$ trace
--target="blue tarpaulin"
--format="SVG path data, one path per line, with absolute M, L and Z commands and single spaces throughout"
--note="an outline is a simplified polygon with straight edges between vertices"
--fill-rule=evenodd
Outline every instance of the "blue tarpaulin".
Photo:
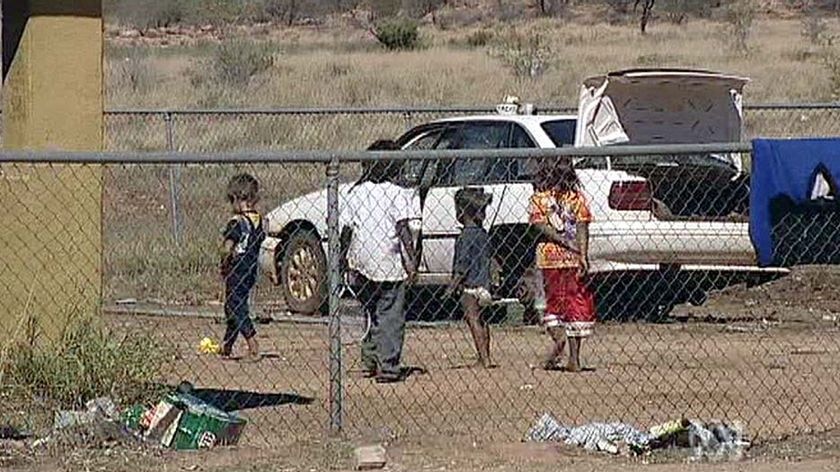
M 757 139 L 753 141 L 752 168 L 750 190 L 750 236 L 756 251 L 759 266 L 765 267 L 773 264 L 774 260 L 773 219 L 772 202 L 780 197 L 787 197 L 797 206 L 811 200 L 815 183 L 820 174 L 824 174 L 835 183 L 840 182 L 840 137 L 829 139 L 793 139 L 779 140 Z

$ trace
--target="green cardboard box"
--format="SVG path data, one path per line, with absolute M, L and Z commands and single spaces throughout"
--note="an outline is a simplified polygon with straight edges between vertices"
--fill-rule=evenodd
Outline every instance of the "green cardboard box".
M 229 413 L 213 406 L 192 395 L 181 393 L 174 393 L 167 396 L 167 401 L 183 411 L 172 433 L 170 447 L 177 450 L 200 449 L 212 448 L 212 447 L 237 444 L 239 440 L 247 420 L 234 413 Z

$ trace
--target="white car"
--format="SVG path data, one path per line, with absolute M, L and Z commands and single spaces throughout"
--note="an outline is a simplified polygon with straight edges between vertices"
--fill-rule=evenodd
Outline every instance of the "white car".
M 732 156 L 699 155 L 695 156 L 635 156 L 627 158 L 581 158 L 574 162 L 594 218 L 590 228 L 590 257 L 592 272 L 657 271 L 664 267 L 686 270 L 756 270 L 754 251 L 747 232 L 748 179 Z M 532 266 L 536 236 L 528 224 L 528 203 L 532 192 L 533 161 L 509 159 L 457 159 L 448 161 L 405 161 L 402 171 L 403 184 L 417 189 L 422 205 L 421 242 L 422 258 L 418 283 L 422 285 L 445 285 L 450 278 L 455 240 L 461 228 L 455 217 L 454 193 L 463 186 L 480 186 L 494 196 L 486 219 L 501 275 L 498 295 L 512 298 L 526 270 Z M 403 150 L 462 149 L 549 148 L 571 146 L 607 136 L 614 143 L 640 141 L 639 127 L 621 127 L 621 111 L 610 99 L 609 88 L 590 78 L 584 85 L 580 116 L 507 113 L 444 119 L 417 126 L 396 140 Z M 266 215 L 270 224 L 261 257 L 261 266 L 282 289 L 290 311 L 313 314 L 323 308 L 326 295 L 326 189 L 284 203 Z M 635 84 L 635 93 L 645 92 L 663 78 L 661 74 Z M 732 99 L 728 89 L 706 87 L 702 93 L 714 98 Z M 351 185 L 342 185 L 339 191 L 340 207 Z M 694 72 L 691 80 L 722 82 L 720 78 L 699 77 Z M 711 143 L 719 136 L 704 123 Z M 676 115 L 679 120 L 691 119 L 685 113 Z M 606 76 L 615 84 L 620 80 L 614 76 Z M 732 129 L 728 121 L 722 128 Z

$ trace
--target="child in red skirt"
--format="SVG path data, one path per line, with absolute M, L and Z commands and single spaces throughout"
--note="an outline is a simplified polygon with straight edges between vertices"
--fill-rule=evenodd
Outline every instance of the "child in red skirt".
M 584 277 L 589 268 L 588 255 L 588 225 L 592 219 L 578 176 L 568 160 L 560 159 L 542 165 L 535 182 L 535 192 L 530 201 L 530 222 L 540 230 L 542 238 L 537 247 L 536 264 L 543 276 L 546 304 L 543 322 L 553 342 L 542 366 L 547 370 L 558 370 L 558 361 L 564 351 L 567 338 L 569 345 L 569 355 L 566 371 L 581 372 L 580 351 L 583 338 L 590 336 L 596 319 L 593 295 L 584 282 Z

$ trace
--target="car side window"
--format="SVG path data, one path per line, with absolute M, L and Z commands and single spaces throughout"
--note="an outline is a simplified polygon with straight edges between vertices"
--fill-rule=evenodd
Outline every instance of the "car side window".
M 404 163 L 401 173 L 401 184 L 407 186 L 415 186 L 420 185 L 423 175 L 425 161 L 419 160 L 409 160 Z M 443 130 L 442 128 L 438 127 L 421 134 L 413 139 L 402 149 L 414 151 L 431 150 L 438 141 Z
M 429 131 L 415 138 L 403 148 L 406 150 L 431 150 L 437 142 L 442 130 L 443 129 L 437 128 Z
M 486 122 L 466 122 L 445 132 L 437 149 L 464 150 L 500 149 L 508 147 L 509 123 L 502 121 L 490 121 Z M 461 186 L 482 183 L 486 182 L 488 170 L 488 159 L 472 159 L 460 158 L 441 166 L 440 184 Z
M 520 125 L 514 122 L 511 137 L 511 148 L 536 148 L 537 146 L 534 141 L 525 129 Z
M 505 181 L 515 181 L 530 180 L 533 166 L 532 160 L 520 159 L 512 159 L 507 163 Z M 537 146 L 530 134 L 518 123 L 512 123 L 510 147 L 516 149 L 536 148 Z

